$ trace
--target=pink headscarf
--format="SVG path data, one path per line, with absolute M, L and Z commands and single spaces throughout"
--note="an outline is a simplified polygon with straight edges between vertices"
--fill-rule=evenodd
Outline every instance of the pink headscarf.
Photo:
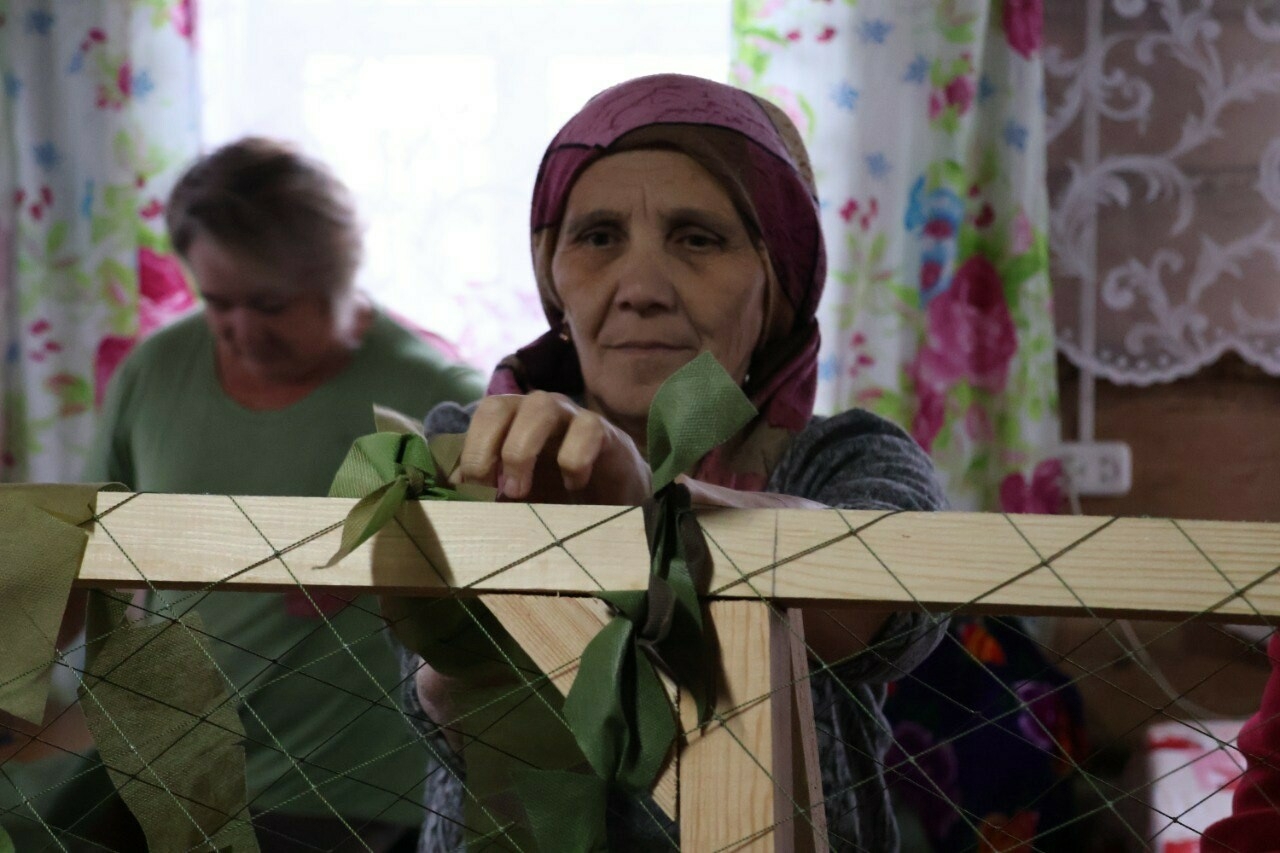
M 535 275 L 551 331 L 502 361 L 491 378 L 489 394 L 550 390 L 577 397 L 584 389 L 575 349 L 556 334 L 563 324 L 563 312 L 551 280 L 551 260 L 570 190 L 586 168 L 601 157 L 627 150 L 659 148 L 684 153 L 706 168 L 728 192 L 750 232 L 757 237 L 768 279 L 764 333 L 755 350 L 745 390 L 761 414 L 735 437 L 703 459 L 694 473 L 698 479 L 741 490 L 761 490 L 792 436 L 805 427 L 812 415 L 816 387 L 819 334 L 815 315 L 825 276 L 825 253 L 811 168 L 799 133 L 782 111 L 765 100 L 726 85 L 690 76 L 667 74 L 635 79 L 613 87 L 592 98 L 559 132 L 545 153 L 534 189 L 531 221 Z

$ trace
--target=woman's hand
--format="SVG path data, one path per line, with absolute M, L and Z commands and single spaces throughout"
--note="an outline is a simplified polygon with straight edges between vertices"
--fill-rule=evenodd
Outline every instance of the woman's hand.
M 453 480 L 498 487 L 501 497 L 508 500 L 553 503 L 639 505 L 650 495 L 651 471 L 630 437 L 603 417 L 581 407 L 564 395 L 535 391 L 527 395 L 497 395 L 483 398 L 474 414 Z

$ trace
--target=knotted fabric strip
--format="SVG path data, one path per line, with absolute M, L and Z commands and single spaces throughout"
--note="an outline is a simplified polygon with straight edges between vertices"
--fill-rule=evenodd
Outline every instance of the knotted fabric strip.
M 321 569 L 333 566 L 383 527 L 407 501 L 419 499 L 438 500 L 493 500 L 494 490 L 469 485 L 451 486 L 447 478 L 456 465 L 461 436 L 438 436 L 429 446 L 422 434 L 402 415 L 383 409 L 375 409 L 375 422 L 381 431 L 357 439 L 336 474 L 329 493 L 331 497 L 361 497 L 345 520 L 339 549 Z

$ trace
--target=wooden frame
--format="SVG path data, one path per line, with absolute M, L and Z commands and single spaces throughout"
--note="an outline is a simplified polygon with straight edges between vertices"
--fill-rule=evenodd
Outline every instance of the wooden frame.
M 679 821 L 686 850 L 826 850 L 826 833 L 807 685 L 808 662 L 797 605 L 829 602 L 945 612 L 1071 613 L 1101 616 L 1267 622 L 1280 619 L 1280 524 L 984 514 L 711 509 L 698 512 L 714 562 L 707 607 L 725 662 L 719 712 L 707 728 L 694 727 L 690 705 L 673 691 L 685 728 L 685 743 L 655 786 L 655 801 Z M 408 504 L 388 527 L 331 569 L 317 570 L 339 546 L 341 524 L 354 500 L 260 497 L 101 494 L 77 587 L 168 587 L 275 590 L 307 587 L 432 596 L 479 595 L 561 691 L 568 691 L 583 647 L 609 618 L 601 602 L 588 596 L 602 589 L 643 589 L 650 565 L 641 516 L 637 508 L 438 502 Z
M 712 598 L 767 600 L 788 604 L 828 600 L 949 611 L 1062 612 L 1141 618 L 1195 618 L 1263 622 L 1280 616 L 1280 524 L 970 513 L 893 513 L 844 511 L 707 509 L 698 513 L 715 561 L 709 592 Z M 288 589 L 299 585 L 430 596 L 500 593 L 591 594 L 602 589 L 642 589 L 646 586 L 649 560 L 639 508 L 451 502 L 411 503 L 389 527 L 329 570 L 315 570 L 338 548 L 341 522 L 355 501 L 341 498 L 277 498 L 104 493 L 99 496 L 100 528 L 91 534 L 78 585 L 119 587 L 219 585 L 222 589 Z

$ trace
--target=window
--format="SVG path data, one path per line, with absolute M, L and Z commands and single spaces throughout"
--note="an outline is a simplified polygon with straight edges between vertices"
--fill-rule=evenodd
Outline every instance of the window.
M 595 92 L 621 80 L 647 73 L 675 71 L 717 79 L 727 78 L 731 20 L 727 0 L 361 0 L 221 0 L 202 5 L 203 140 L 209 148 L 250 132 L 288 139 L 329 163 L 355 193 L 367 228 L 365 265 L 359 281 L 380 303 L 455 342 L 469 361 L 485 369 L 545 328 L 533 281 L 528 246 L 528 207 L 538 162 L 554 131 Z

